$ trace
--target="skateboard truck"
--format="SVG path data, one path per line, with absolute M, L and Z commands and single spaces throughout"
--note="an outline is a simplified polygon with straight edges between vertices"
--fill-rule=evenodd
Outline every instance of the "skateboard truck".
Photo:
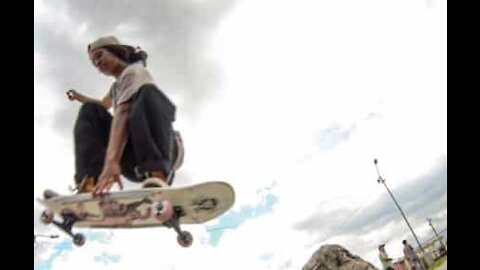
M 73 243 L 77 246 L 83 246 L 85 242 L 86 238 L 83 234 L 79 233 L 74 234 L 72 231 L 72 226 L 73 228 L 74 223 L 78 221 L 78 218 L 73 214 L 63 214 L 62 216 L 63 222 L 56 221 L 53 217 L 53 212 L 49 211 L 44 211 L 41 216 L 41 220 L 44 224 L 48 224 L 52 223 L 73 238 Z
M 74 234 L 72 231 L 72 227 L 74 223 L 78 221 L 78 218 L 73 214 L 63 214 L 62 216 L 63 222 L 60 222 L 54 219 L 53 218 L 53 213 L 49 211 L 44 211 L 41 216 L 41 221 L 45 224 L 53 223 L 53 224 L 73 238 L 73 243 L 77 246 L 83 246 L 85 243 L 86 238 L 83 234 L 79 233 Z
M 73 238 L 73 243 L 77 246 L 84 246 L 86 239 L 84 235 L 80 233 L 73 234 L 72 229 L 73 225 L 78 221 L 78 217 L 72 213 L 65 213 L 61 215 L 64 222 L 60 222 L 54 219 L 54 214 L 51 210 L 47 210 L 41 213 L 41 222 L 47 225 L 52 223 Z M 44 193 L 44 199 L 50 199 L 59 195 L 55 192 L 47 189 Z
M 171 217 L 167 220 L 164 223 L 165 226 L 169 228 L 173 228 L 177 233 L 177 241 L 180 246 L 185 247 L 190 247 L 193 242 L 193 236 L 187 231 L 182 231 L 180 227 L 179 221 L 180 217 L 184 216 L 183 208 L 176 206 L 174 207 L 173 208 L 173 213 Z M 163 210 L 161 209 L 156 209 L 159 210 Z

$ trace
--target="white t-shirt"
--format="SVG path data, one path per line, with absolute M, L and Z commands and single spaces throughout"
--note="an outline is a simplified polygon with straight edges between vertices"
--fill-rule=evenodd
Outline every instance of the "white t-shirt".
M 120 105 L 130 100 L 134 94 L 136 94 L 140 88 L 142 86 L 146 84 L 153 84 L 154 82 L 152 77 L 146 68 L 140 63 L 135 63 L 126 67 L 122 73 L 116 81 L 112 85 L 109 91 L 109 95 L 113 101 L 114 110 Z
M 381 261 L 383 269 L 392 268 L 393 268 L 393 265 L 391 260 L 385 252 L 380 251 L 379 256 L 380 261 Z

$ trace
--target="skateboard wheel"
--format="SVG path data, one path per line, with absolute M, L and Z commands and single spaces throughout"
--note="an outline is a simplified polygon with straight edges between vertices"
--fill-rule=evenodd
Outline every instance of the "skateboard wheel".
M 193 241 L 193 236 L 187 231 L 182 231 L 177 237 L 177 241 L 180 246 L 184 247 L 188 247 L 192 245 Z
M 162 222 L 169 220 L 173 215 L 174 211 L 173 206 L 169 201 L 165 200 L 161 202 L 156 204 L 155 207 L 154 212 L 155 218 L 156 218 Z
M 43 211 L 41 215 L 41 222 L 46 225 L 50 224 L 53 220 L 54 214 L 52 211 L 48 210 L 44 211 Z
M 84 245 L 86 240 L 85 236 L 83 234 L 79 233 L 78 233 L 74 235 L 73 239 L 73 243 L 77 246 L 79 246 L 79 247 Z

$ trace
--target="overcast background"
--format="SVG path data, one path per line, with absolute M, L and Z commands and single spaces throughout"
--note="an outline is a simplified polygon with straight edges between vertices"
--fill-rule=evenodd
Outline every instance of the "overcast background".
M 34 4 L 34 233 L 59 234 L 59 239 L 40 238 L 34 245 L 34 268 L 39 269 L 131 269 L 140 265 L 142 269 L 300 269 L 321 244 L 338 243 L 379 267 L 377 245 L 387 242 L 386 251 L 394 258 L 402 256 L 401 240 L 406 239 L 414 245 L 414 239 L 384 187 L 378 184 L 373 158 L 378 158 L 380 171 L 403 208 L 421 241 L 434 236 L 426 220 L 430 217 L 439 232 L 447 227 L 446 0 L 359 1 L 249 0 L 76 1 L 42 0 Z M 184 136 L 187 156 L 174 185 L 180 186 L 212 180 L 226 180 L 235 187 L 237 198 L 235 206 L 221 218 L 204 225 L 186 226 L 196 237 L 192 248 L 184 249 L 176 244 L 174 232 L 163 228 L 135 230 L 82 230 L 89 238 L 83 248 L 72 247 L 71 240 L 54 227 L 41 225 L 39 218 L 42 208 L 35 200 L 46 187 L 69 194 L 68 186 L 73 184 L 74 167 L 72 129 L 80 104 L 66 99 L 65 91 L 74 89 L 100 99 L 113 81 L 99 73 L 91 64 L 86 53 L 87 44 L 98 37 L 114 34 L 122 42 L 143 48 L 149 55 L 148 66 L 157 84 L 175 103 L 178 109 L 175 126 Z

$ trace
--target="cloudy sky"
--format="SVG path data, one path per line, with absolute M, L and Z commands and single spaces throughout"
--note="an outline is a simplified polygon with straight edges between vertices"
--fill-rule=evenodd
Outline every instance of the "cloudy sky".
M 401 239 L 414 243 L 413 236 L 383 186 L 378 184 L 373 158 L 378 158 L 380 171 L 403 208 L 419 238 L 424 241 L 434 235 L 425 219 L 431 218 L 438 231 L 447 227 L 446 0 L 339 1 L 309 0 L 238 0 L 86 1 L 35 0 L 34 14 L 34 233 L 59 234 L 57 239 L 40 239 L 34 246 L 34 269 L 160 269 L 300 269 L 321 244 L 338 243 L 379 267 L 376 248 L 379 243 L 387 243 L 387 250 L 392 257 L 402 256 Z M 184 136 L 187 156 L 174 185 L 180 186 L 212 180 L 229 181 L 236 190 L 237 199 L 233 208 L 223 216 L 206 224 L 185 227 L 195 235 L 194 245 L 187 249 L 177 246 L 174 231 L 159 228 L 135 230 L 78 230 L 87 234 L 88 240 L 83 248 L 72 246 L 70 239 L 53 227 L 42 225 L 37 218 L 43 209 L 35 200 L 46 187 L 68 194 L 68 186 L 73 184 L 74 167 L 72 129 L 80 104 L 68 101 L 65 94 L 68 89 L 75 89 L 94 97 L 102 97 L 113 81 L 93 69 L 86 54 L 86 44 L 103 35 L 116 35 L 122 42 L 141 47 L 149 53 L 148 66 L 158 85 L 179 107 L 175 126 Z

